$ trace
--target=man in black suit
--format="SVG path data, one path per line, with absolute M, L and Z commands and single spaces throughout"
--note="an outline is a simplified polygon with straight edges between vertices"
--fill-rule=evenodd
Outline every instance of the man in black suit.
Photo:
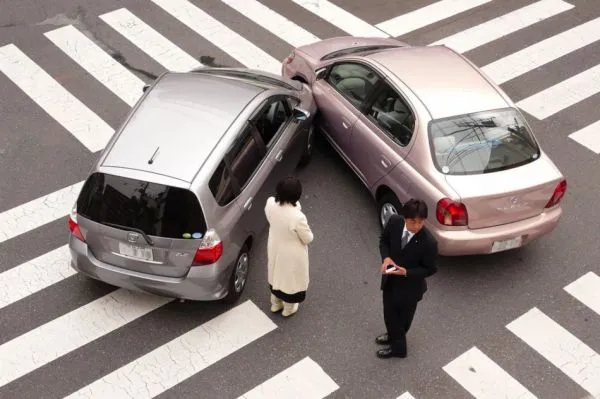
M 390 345 L 377 351 L 377 356 L 381 358 L 400 357 L 407 357 L 406 334 L 410 327 L 418 303 L 422 298 L 427 289 L 425 278 L 434 274 L 437 270 L 436 262 L 438 254 L 437 241 L 423 225 L 428 215 L 428 209 L 424 201 L 416 199 L 410 199 L 402 208 L 403 217 L 398 215 L 393 215 L 388 221 L 381 235 L 379 246 L 382 260 L 381 271 L 382 275 L 381 288 L 383 292 L 383 301 L 384 319 L 387 332 L 377 337 L 376 342 L 381 345 Z

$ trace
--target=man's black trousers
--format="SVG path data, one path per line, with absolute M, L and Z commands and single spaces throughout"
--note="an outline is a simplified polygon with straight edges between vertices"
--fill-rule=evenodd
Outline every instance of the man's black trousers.
M 390 342 L 391 351 L 399 355 L 405 356 L 407 353 L 406 334 L 410 327 L 419 301 L 415 298 L 408 298 L 404 297 L 398 298 L 397 292 L 395 295 L 393 290 L 383 290 L 383 300 L 384 320 Z

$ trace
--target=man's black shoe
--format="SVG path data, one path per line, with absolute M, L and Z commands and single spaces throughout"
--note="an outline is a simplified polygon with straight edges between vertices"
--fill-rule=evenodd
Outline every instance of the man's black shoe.
M 385 333 L 381 335 L 377 337 L 376 336 L 375 342 L 380 345 L 386 345 L 390 343 L 389 337 L 387 333 Z
M 384 359 L 393 357 L 406 358 L 407 355 L 398 353 L 392 351 L 392 349 L 388 347 L 388 348 L 381 349 L 376 352 L 377 357 Z

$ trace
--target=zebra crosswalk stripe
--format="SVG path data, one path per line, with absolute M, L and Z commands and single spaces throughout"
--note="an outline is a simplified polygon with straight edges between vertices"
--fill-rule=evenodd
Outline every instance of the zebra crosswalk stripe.
M 259 69 L 278 74 L 282 71 L 280 62 L 258 47 L 211 16 L 210 15 L 187 0 L 147 0 L 151 1 L 195 32 L 200 35 L 231 56 L 243 65 L 249 68 Z
M 222 2 L 263 28 L 285 41 L 294 47 L 298 47 L 313 43 L 321 40 L 321 39 L 293 22 L 272 10 L 256 0 L 221 0 Z
M 378 28 L 392 36 L 398 37 L 451 17 L 487 3 L 493 0 L 441 0 L 424 7 L 418 9 L 395 17 L 377 24 Z
M 72 351 L 123 326 L 140 317 L 164 305 L 173 299 L 137 293 L 123 289 L 119 289 L 72 311 L 5 343 L 0 346 L 0 359 L 2 359 L 2 373 L 0 373 L 0 387 Z
M 563 289 L 600 316 L 600 276 L 591 271 L 565 287 Z
M 540 1 L 523 7 L 493 19 L 439 40 L 429 45 L 438 45 L 443 44 L 453 49 L 458 52 L 463 53 L 474 49 L 545 20 L 559 14 L 574 8 L 574 6 L 562 0 L 540 0 Z
M 184 72 L 204 66 L 200 62 L 188 54 L 128 10 L 126 8 L 122 8 L 99 16 L 101 19 L 119 33 L 143 51 L 166 69 L 171 71 Z
M 519 382 L 480 350 L 476 347 L 473 347 L 443 367 L 443 370 L 447 373 L 472 395 L 478 399 L 535 399 L 536 397 Z
M 63 245 L 34 259 L 12 268 L 4 272 L 0 273 L 0 310 L 5 307 L 13 303 L 61 281 L 75 274 L 75 270 L 70 267 L 71 256 L 67 245 Z
M 285 370 L 277 374 L 241 396 L 237 399 L 278 399 L 282 398 L 291 399 L 321 399 L 326 397 L 340 388 L 315 361 L 308 357 L 306 357 Z
M 188 378 L 277 328 L 277 327 L 252 301 L 247 301 L 142 356 L 66 397 L 70 399 L 79 398 L 130 398 L 141 399 L 154 397 Z
M 600 355 L 576 337 L 537 308 L 533 308 L 506 326 L 510 331 L 584 389 L 594 396 L 600 396 Z
M 90 151 L 95 152 L 103 148 L 113 134 L 113 129 L 104 121 L 79 100 L 64 88 L 38 65 L 13 44 L 0 47 L 0 70 L 22 90 L 41 108 L 59 123 Z M 0 223 L 0 239 L 6 239 L 11 236 L 12 226 L 7 234 L 2 234 L 7 225 Z
M 126 68 L 114 59 L 90 39 L 72 25 L 68 25 L 45 33 L 45 36 L 74 61 L 125 102 L 128 106 L 133 106 L 141 96 L 143 87 L 145 83 Z

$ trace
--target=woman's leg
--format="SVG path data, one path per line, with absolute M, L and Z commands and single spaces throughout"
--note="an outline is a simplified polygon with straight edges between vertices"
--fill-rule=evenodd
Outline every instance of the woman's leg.
M 283 310 L 282 315 L 286 317 L 291 315 L 297 312 L 299 307 L 299 303 L 291 303 L 283 302 Z
M 278 298 L 273 294 L 271 292 L 271 311 L 275 313 L 283 309 L 284 308 L 284 304 L 283 301 Z

